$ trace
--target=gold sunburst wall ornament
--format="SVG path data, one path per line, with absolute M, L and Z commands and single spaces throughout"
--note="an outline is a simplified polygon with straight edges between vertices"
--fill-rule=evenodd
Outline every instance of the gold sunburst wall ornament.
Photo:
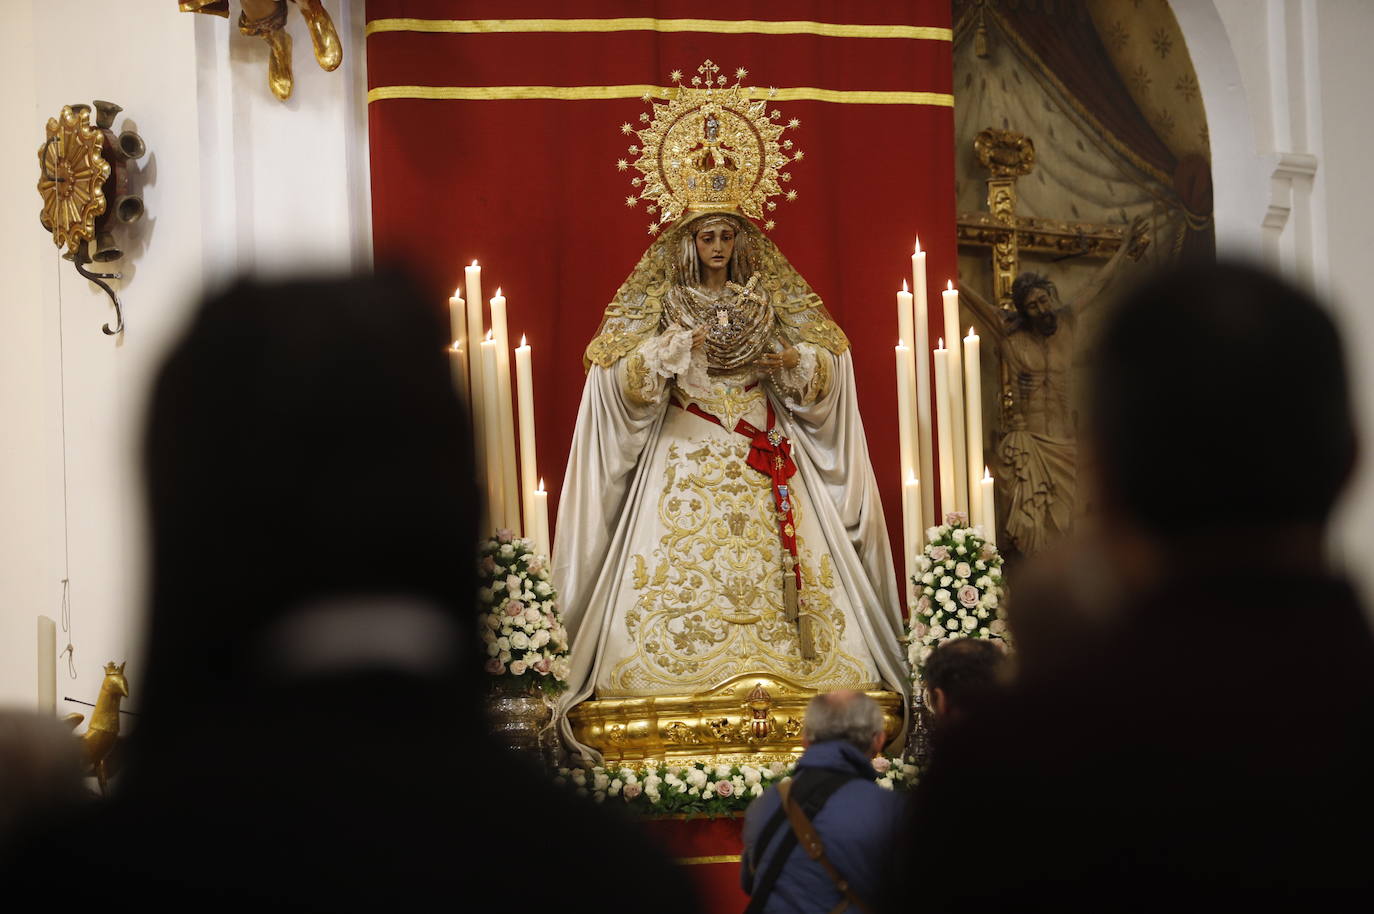
M 145 155 L 146 146 L 137 132 L 127 129 L 117 135 L 113 129 L 114 119 L 122 109 L 118 104 L 95 100 L 96 124 L 89 123 L 91 105 L 79 104 L 64 106 L 56 117 L 47 120 L 45 140 L 37 151 L 40 172 L 37 188 L 43 200 L 39 220 L 58 248 L 67 248 L 63 258 L 72 261 L 78 273 L 104 290 L 116 307 L 115 325 L 106 324 L 103 329 L 108 336 L 123 330 L 122 304 L 105 280 L 123 278 L 120 273 L 95 273 L 84 269 L 92 260 L 105 263 L 125 257 L 112 232 L 116 223 L 133 223 L 144 215 L 143 197 L 131 189 L 128 163 Z M 87 248 L 93 240 L 95 249 L 93 255 Z
M 107 203 L 102 187 L 111 172 L 111 165 L 102 157 L 103 135 L 89 123 L 84 109 L 79 115 L 71 106 L 64 106 L 58 116 L 47 120 L 45 141 L 39 148 L 40 177 L 37 187 L 43 199 L 40 221 L 51 234 L 54 244 L 72 250 L 95 238 L 95 222 L 106 210 Z
M 781 185 L 792 180 L 786 166 L 803 158 L 803 152 L 781 136 L 786 129 L 801 126 L 795 118 L 784 123 L 780 110 L 768 106 L 778 90 L 742 86 L 748 70 L 737 68 L 733 83 L 712 60 L 706 60 L 686 85 L 681 71 L 674 70 L 669 77 L 676 85 L 666 101 L 656 102 L 647 92 L 643 99 L 653 107 L 638 117 L 645 126 L 637 130 L 629 123 L 622 124 L 621 133 L 639 138 L 628 150 L 634 161 L 618 160 L 617 169 L 624 171 L 632 167 L 640 173 L 630 181 L 638 192 L 626 197 L 626 205 L 635 206 L 642 199 L 655 221 L 649 225 L 650 234 L 688 212 L 737 211 L 763 223 L 766 231 L 774 228 L 775 195 L 784 195 L 789 202 L 797 198 L 794 189 L 784 193 Z

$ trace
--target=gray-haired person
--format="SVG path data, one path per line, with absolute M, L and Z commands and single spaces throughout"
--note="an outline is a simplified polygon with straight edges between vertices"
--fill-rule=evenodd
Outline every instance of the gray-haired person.
M 741 885 L 752 898 L 746 913 L 869 911 L 877 890 L 884 862 L 903 813 L 903 799 L 875 784 L 872 760 L 884 743 L 883 713 L 875 701 L 857 692 L 837 691 L 817 695 L 806 708 L 803 735 L 804 752 L 790 781 L 771 787 L 748 808 L 744 825 Z

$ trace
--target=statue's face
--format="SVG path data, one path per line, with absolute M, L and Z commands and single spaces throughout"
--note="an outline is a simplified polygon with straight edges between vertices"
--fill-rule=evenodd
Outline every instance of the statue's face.
M 1034 288 L 1025 300 L 1024 313 L 1027 320 L 1035 329 L 1045 336 L 1053 335 L 1057 330 L 1058 318 L 1053 309 L 1053 302 L 1051 296 L 1044 288 Z
M 728 224 L 717 223 L 698 231 L 695 236 L 697 254 L 703 266 L 709 269 L 723 269 L 728 265 L 734 249 L 736 230 Z

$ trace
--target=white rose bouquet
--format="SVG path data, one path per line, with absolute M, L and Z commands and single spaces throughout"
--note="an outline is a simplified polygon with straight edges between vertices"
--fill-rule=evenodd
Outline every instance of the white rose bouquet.
M 501 690 L 553 696 L 565 690 L 570 669 L 568 636 L 556 604 L 556 594 L 550 582 L 547 558 L 534 552 L 532 540 L 513 537 L 509 530 L 499 530 L 495 537 L 480 546 L 478 562 L 480 618 L 479 631 L 487 656 L 485 671 L 493 677 L 493 687 Z
M 968 637 L 994 640 L 1004 647 L 1010 647 L 1010 637 L 1000 606 L 1004 591 L 1002 576 L 1003 560 L 995 545 L 983 538 L 981 527 L 969 526 L 963 514 L 948 514 L 945 523 L 928 529 L 925 553 L 916 560 L 916 573 L 911 577 L 918 595 L 907 637 L 908 660 L 913 683 L 917 682 L 924 662 L 936 645 L 944 641 Z
M 634 811 L 653 816 L 682 815 L 716 816 L 740 813 L 771 784 L 792 777 L 796 763 L 775 762 L 767 766 L 719 765 L 696 762 L 669 765 L 648 760 L 618 767 L 559 768 L 555 783 L 570 785 L 580 795 L 589 797 L 599 803 L 610 799 L 622 801 Z M 919 780 L 919 768 L 908 759 L 890 756 L 879 756 L 873 759 L 874 779 L 880 788 L 897 791 L 912 789 Z

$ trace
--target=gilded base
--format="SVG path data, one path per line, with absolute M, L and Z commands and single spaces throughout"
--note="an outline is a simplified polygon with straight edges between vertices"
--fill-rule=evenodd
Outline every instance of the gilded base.
M 664 761 L 709 761 L 713 763 L 764 763 L 793 760 L 802 751 L 801 734 L 804 709 L 816 692 L 772 674 L 743 674 L 706 693 L 696 695 L 623 698 L 584 701 L 568 714 L 575 738 L 601 752 L 607 763 L 652 759 Z M 867 691 L 883 708 L 885 728 L 889 742 L 899 733 L 902 723 L 902 696 L 895 692 Z

